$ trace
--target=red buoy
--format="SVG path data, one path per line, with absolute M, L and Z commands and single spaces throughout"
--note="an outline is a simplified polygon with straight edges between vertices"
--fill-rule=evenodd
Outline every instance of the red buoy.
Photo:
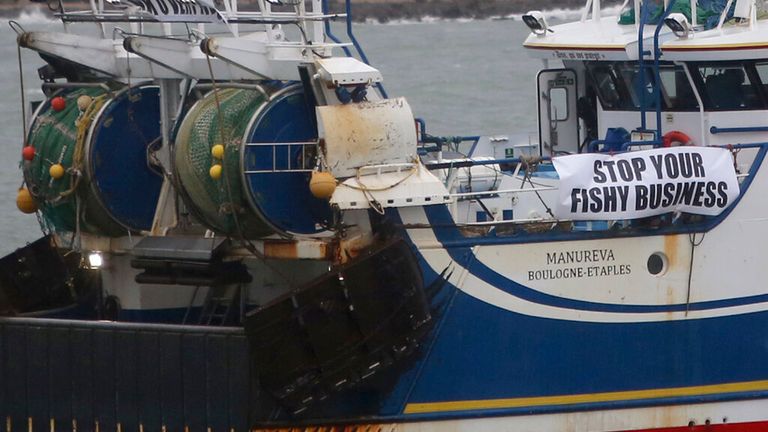
M 36 152 L 34 147 L 30 145 L 28 145 L 23 148 L 22 153 L 23 159 L 27 161 L 31 161 L 34 159 Z
M 59 112 L 65 109 L 66 105 L 66 101 L 63 97 L 59 96 L 55 97 L 51 100 L 51 106 L 53 110 Z

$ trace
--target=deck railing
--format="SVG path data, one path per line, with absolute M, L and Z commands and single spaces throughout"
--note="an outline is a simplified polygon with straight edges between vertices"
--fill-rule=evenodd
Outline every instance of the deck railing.
M 551 163 L 551 157 L 525 157 L 521 158 L 483 159 L 479 160 L 463 159 L 456 161 L 429 162 L 424 165 L 430 170 L 451 170 L 465 168 L 470 168 L 474 166 L 503 165 L 514 167 L 512 171 L 505 171 L 504 175 L 520 178 L 522 172 L 532 166 L 534 170 L 541 164 Z M 516 188 L 492 190 L 476 192 L 454 192 L 449 195 L 453 198 L 463 200 L 514 195 L 515 194 L 537 194 L 543 192 L 559 191 L 558 185 L 538 185 L 530 180 L 529 187 L 525 187 L 525 181 L 522 187 Z M 549 215 L 543 215 L 539 218 L 515 218 L 511 219 L 473 222 L 463 222 L 459 225 L 472 226 L 481 226 L 507 224 L 526 224 L 534 222 L 551 223 L 574 222 L 570 220 L 553 218 Z M 750 161 L 747 172 L 737 173 L 736 177 L 742 185 L 749 182 L 753 178 L 762 162 L 762 156 Z M 748 149 L 757 149 L 764 153 L 768 150 L 768 142 L 739 144 L 712 146 L 731 150 L 735 152 Z M 631 152 L 631 146 L 626 146 L 625 152 Z M 745 188 L 741 188 L 741 195 L 745 193 Z M 575 230 L 581 230 L 579 226 L 575 226 Z M 576 221 L 575 225 L 584 224 Z M 542 203 L 546 206 L 551 203 Z M 547 171 L 555 171 L 551 169 Z

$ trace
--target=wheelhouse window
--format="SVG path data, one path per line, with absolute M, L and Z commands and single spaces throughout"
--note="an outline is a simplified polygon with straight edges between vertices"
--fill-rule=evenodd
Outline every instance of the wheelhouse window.
M 744 63 L 734 64 L 716 63 L 702 64 L 695 64 L 703 91 L 705 108 L 712 111 L 747 110 L 766 109 L 766 104 L 760 88 L 768 77 L 768 64 L 756 64 Z
M 641 72 L 640 64 L 636 62 L 588 62 L 587 67 L 590 78 L 595 88 L 604 110 L 631 111 L 640 110 L 642 103 L 646 109 L 654 109 L 658 103 L 653 89 L 657 86 L 655 74 L 651 65 L 646 65 Z M 698 111 L 699 107 L 693 90 L 682 66 L 666 63 L 661 63 L 659 72 L 662 110 L 667 111 Z

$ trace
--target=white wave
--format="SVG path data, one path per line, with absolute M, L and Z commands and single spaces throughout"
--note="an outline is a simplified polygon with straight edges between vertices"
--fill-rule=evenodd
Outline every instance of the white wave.
M 459 22 L 469 22 L 475 20 L 471 18 L 467 18 L 449 19 L 427 15 L 419 18 L 397 19 L 392 19 L 385 22 L 380 22 L 379 20 L 372 18 L 368 18 L 365 22 L 366 24 L 383 25 L 404 25 L 427 24 Z
M 46 24 L 61 22 L 54 18 L 49 14 L 40 6 L 28 6 L 21 10 L 16 18 L 4 18 L 0 21 L 5 25 L 11 20 L 23 25 Z
M 560 21 L 573 21 L 581 18 L 583 8 L 571 9 L 558 8 L 556 9 L 551 9 L 542 11 L 547 20 Z M 601 9 L 602 16 L 617 16 L 620 11 L 620 5 L 614 5 L 616 6 L 605 7 Z M 510 14 L 501 18 L 508 19 L 520 20 L 523 14 Z
M 439 23 L 464 23 L 477 21 L 476 19 L 467 17 L 463 18 L 442 18 L 428 15 L 415 19 L 393 19 L 385 22 L 381 22 L 376 19 L 370 18 L 366 19 L 366 24 L 399 25 L 428 24 Z M 546 18 L 553 21 L 572 21 L 580 19 L 583 8 L 571 9 L 557 8 L 542 11 Z M 603 16 L 617 16 L 620 11 L 620 4 L 613 6 L 601 8 Z M 518 13 L 501 16 L 494 16 L 487 19 L 491 20 L 521 20 L 523 13 Z

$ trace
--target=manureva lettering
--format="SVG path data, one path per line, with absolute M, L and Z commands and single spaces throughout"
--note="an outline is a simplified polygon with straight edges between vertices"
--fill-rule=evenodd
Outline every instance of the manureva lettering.
M 560 252 L 548 252 L 546 258 L 546 264 L 564 264 L 588 262 L 611 261 L 615 261 L 613 250 L 609 249 L 594 249 L 590 250 L 580 250 Z

